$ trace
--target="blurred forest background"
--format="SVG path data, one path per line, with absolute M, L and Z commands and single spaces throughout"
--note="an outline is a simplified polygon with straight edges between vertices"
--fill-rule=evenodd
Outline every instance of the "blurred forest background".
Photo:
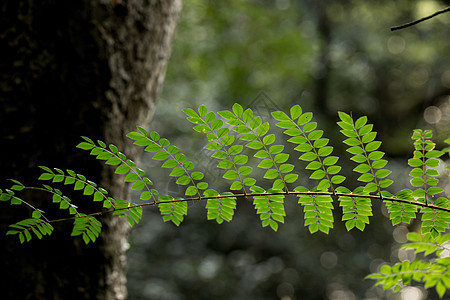
M 159 100 L 150 130 L 155 130 L 181 148 L 197 166 L 205 171 L 211 187 L 224 192 L 228 185 L 215 168 L 216 163 L 202 148 L 206 142 L 205 137 L 193 131 L 181 109 L 189 107 L 195 109 L 203 103 L 212 111 L 230 109 L 235 102 L 259 112 L 264 120 L 270 120 L 270 111 L 288 108 L 298 103 L 306 111 L 313 111 L 316 119 L 333 145 L 347 176 L 346 185 L 351 184 L 351 163 L 341 142 L 343 138 L 336 125 L 338 110 L 350 112 L 356 117 L 367 114 L 374 127 L 390 162 L 387 167 L 393 171 L 393 192 L 407 187 L 409 179 L 406 161 L 412 156 L 411 135 L 413 128 L 433 129 L 435 138 L 440 147 L 450 131 L 450 45 L 450 15 L 443 15 L 410 28 L 391 32 L 390 27 L 426 16 L 449 5 L 448 1 L 421 0 L 417 1 L 289 0 L 237 0 L 223 1 L 189 0 L 184 3 L 162 96 Z M 205 203 L 189 203 L 187 217 L 179 228 L 163 222 L 156 208 L 145 210 L 142 222 L 133 231 L 130 243 L 128 274 L 129 299 L 434 299 L 435 293 L 419 287 L 407 287 L 397 294 L 373 287 L 373 282 L 363 278 L 370 273 L 377 271 L 382 264 L 415 258 L 399 248 L 409 231 L 415 231 L 414 224 L 392 227 L 383 206 L 374 202 L 374 214 L 364 232 L 346 230 L 340 219 L 340 209 L 335 202 L 335 227 L 328 236 L 321 233 L 311 235 L 303 225 L 303 212 L 296 198 L 286 198 L 286 223 L 275 233 L 263 227 L 250 201 L 240 201 L 233 222 L 220 225 L 206 219 Z M 160 191 L 175 196 L 182 196 L 167 173 L 154 171 L 156 164 L 144 156 L 142 163 Z M 294 153 L 290 162 L 302 166 Z M 301 179 L 297 183 L 308 186 L 308 182 Z M 450 183 L 445 190 L 450 193 Z

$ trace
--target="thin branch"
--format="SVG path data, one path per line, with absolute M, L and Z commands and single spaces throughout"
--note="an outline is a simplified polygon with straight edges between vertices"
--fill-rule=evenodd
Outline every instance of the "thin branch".
M 365 195 L 349 193 L 327 192 L 292 192 L 261 193 L 249 194 L 240 193 L 242 194 L 225 195 L 202 197 L 184 198 L 165 201 L 155 201 L 139 204 L 135 204 L 125 208 L 115 209 L 111 209 L 99 212 L 88 214 L 82 217 L 97 216 L 118 211 L 128 210 L 137 207 L 152 206 L 164 203 L 171 203 L 214 199 L 231 198 L 245 198 L 257 196 L 285 195 L 298 195 L 317 196 L 319 195 L 328 196 L 360 198 L 366 198 L 384 201 L 398 202 L 447 212 L 450 212 L 450 208 L 441 207 L 428 203 L 422 203 L 394 197 L 385 197 L 381 195 Z M 48 223 L 53 223 L 77 219 L 77 215 L 72 217 L 52 220 Z
M 416 20 L 412 22 L 407 23 L 402 25 L 391 27 L 391 31 L 394 31 L 402 29 L 413 26 L 417 24 L 435 17 L 436 16 L 450 11 L 450 7 L 447 7 L 447 8 L 440 10 L 429 16 Z

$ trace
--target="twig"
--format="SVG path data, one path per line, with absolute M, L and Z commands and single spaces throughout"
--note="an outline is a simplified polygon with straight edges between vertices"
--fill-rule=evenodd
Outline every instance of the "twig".
M 417 20 L 412 22 L 397 26 L 391 27 L 391 31 L 394 31 L 406 28 L 417 24 L 432 18 L 440 14 L 450 11 L 450 7 L 445 8 L 445 9 L 438 11 L 431 15 Z
M 282 192 L 262 193 L 248 194 L 244 193 L 229 195 L 223 195 L 203 197 L 182 198 L 165 201 L 155 201 L 139 204 L 134 204 L 127 207 L 117 209 L 115 208 L 97 212 L 88 214 L 81 217 L 99 216 L 105 214 L 128 210 L 137 207 L 141 207 L 157 205 L 164 203 L 169 203 L 184 202 L 200 200 L 231 198 L 243 198 L 263 196 L 280 195 L 286 196 L 290 195 L 294 195 L 298 196 L 302 195 L 317 196 L 323 195 L 324 196 L 346 197 L 357 198 L 364 198 L 403 203 L 446 212 L 450 212 L 450 208 L 442 207 L 428 203 L 422 203 L 395 197 L 387 197 L 380 195 L 365 195 L 349 193 L 329 192 L 296 192 L 291 191 L 287 192 Z M 73 216 L 68 218 L 56 219 L 48 221 L 50 223 L 62 222 L 79 218 L 78 216 Z

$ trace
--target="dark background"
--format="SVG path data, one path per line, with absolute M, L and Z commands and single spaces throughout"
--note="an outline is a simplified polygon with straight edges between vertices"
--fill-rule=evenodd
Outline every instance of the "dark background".
M 230 109 L 235 102 L 259 112 L 269 120 L 269 113 L 277 108 L 287 110 L 297 103 L 306 111 L 313 111 L 316 119 L 335 148 L 349 187 L 357 186 L 351 171 L 353 165 L 341 142 L 345 138 L 338 132 L 337 111 L 352 113 L 356 117 L 367 114 L 390 161 L 386 167 L 394 172 L 389 178 L 395 181 L 392 192 L 407 187 L 409 182 L 407 160 L 412 155 L 411 134 L 414 128 L 433 129 L 436 142 L 441 147 L 450 130 L 450 106 L 449 15 L 443 15 L 414 27 L 395 32 L 390 32 L 390 27 L 423 17 L 445 7 L 445 1 L 288 1 L 188 1 L 184 4 L 162 97 L 158 103 L 154 119 L 150 127 L 181 148 L 207 174 L 211 185 L 218 190 L 227 190 L 227 184 L 201 149 L 206 143 L 205 137 L 194 132 L 181 110 L 186 107 L 195 108 L 204 103 L 211 111 Z M 240 201 L 233 221 L 222 225 L 206 220 L 205 203 L 188 204 L 188 216 L 179 228 L 162 221 L 157 209 L 146 209 L 142 223 L 133 231 L 129 253 L 128 282 L 130 299 L 434 299 L 434 291 L 407 287 L 397 294 L 372 287 L 374 282 L 363 278 L 384 264 L 415 258 L 399 248 L 407 233 L 417 229 L 414 224 L 391 225 L 384 206 L 374 201 L 371 222 L 363 233 L 355 229 L 347 233 L 337 202 L 334 209 L 335 227 L 328 236 L 319 232 L 313 235 L 303 225 L 303 212 L 296 198 L 285 198 L 287 216 L 277 233 L 262 227 L 250 201 Z M 168 173 L 157 173 L 157 163 L 144 155 L 144 165 L 152 178 L 164 178 Z M 161 192 L 176 195 L 180 192 L 167 176 L 158 186 Z M 302 165 L 294 152 L 290 159 L 301 170 Z M 448 192 L 448 174 L 443 174 L 441 181 Z M 298 184 L 313 186 L 304 179 L 299 179 Z M 277 143 L 283 143 L 283 137 L 277 135 Z M 302 178 L 309 176 L 299 171 Z

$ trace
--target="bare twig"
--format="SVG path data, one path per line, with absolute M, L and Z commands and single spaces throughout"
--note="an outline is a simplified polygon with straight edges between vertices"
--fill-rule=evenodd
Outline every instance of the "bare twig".
M 394 31 L 406 28 L 417 24 L 432 18 L 440 14 L 445 13 L 450 11 L 450 7 L 448 7 L 439 11 L 438 11 L 431 15 L 417 20 L 412 22 L 397 26 L 391 27 L 391 31 Z

